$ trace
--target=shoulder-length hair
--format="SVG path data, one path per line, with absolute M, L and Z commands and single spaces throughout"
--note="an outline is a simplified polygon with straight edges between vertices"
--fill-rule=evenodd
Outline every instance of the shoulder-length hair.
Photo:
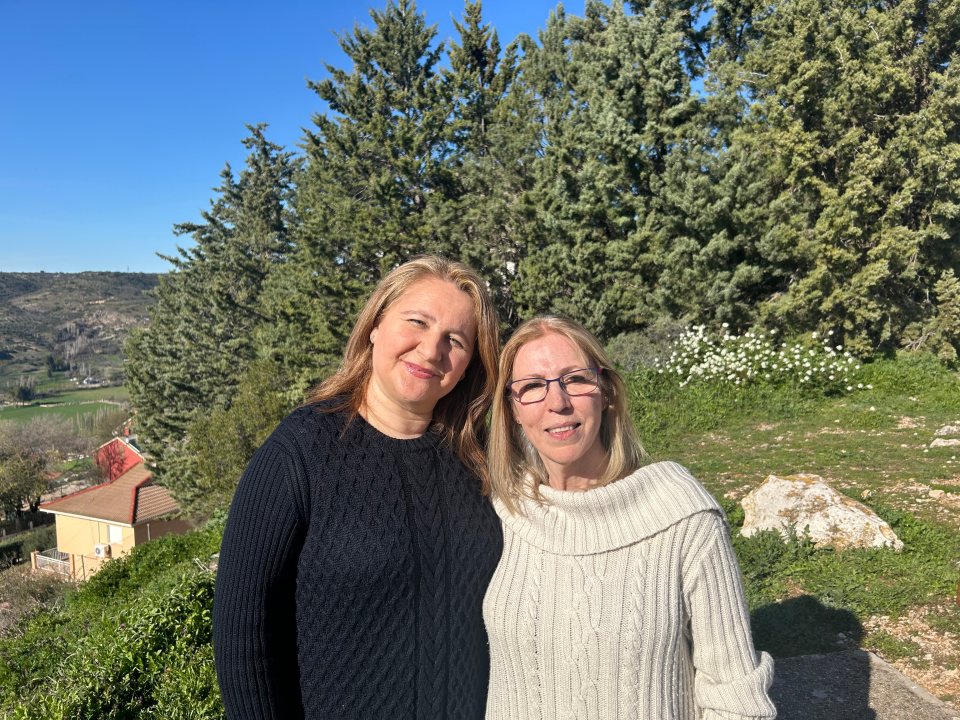
M 492 494 L 512 513 L 520 512 L 519 500 L 525 497 L 540 503 L 545 502 L 540 493 L 540 485 L 549 479 L 546 467 L 514 417 L 513 402 L 507 388 L 518 352 L 525 344 L 550 334 L 560 335 L 570 341 L 584 356 L 588 366 L 602 368 L 599 378 L 600 391 L 605 403 L 600 427 L 599 436 L 608 456 L 606 467 L 600 478 L 600 484 L 604 485 L 626 476 L 642 465 L 645 453 L 629 413 L 625 385 L 596 337 L 577 322 L 563 317 L 547 315 L 533 318 L 520 325 L 504 346 L 499 363 L 498 388 L 494 396 L 488 458 Z
M 486 437 L 486 417 L 496 385 L 496 367 L 499 344 L 499 321 L 485 282 L 466 265 L 437 256 L 421 256 L 400 265 L 385 276 L 373 291 L 361 311 L 351 332 L 341 364 L 336 372 L 317 386 L 308 399 L 308 403 L 330 401 L 323 406 L 327 412 L 346 412 L 351 419 L 356 417 L 364 401 L 372 370 L 372 346 L 370 334 L 388 308 L 415 283 L 426 278 L 435 278 L 452 283 L 472 299 L 477 327 L 477 336 L 473 356 L 462 380 L 445 396 L 438 401 L 433 411 L 433 429 L 441 434 L 460 459 L 482 479 L 484 491 L 488 491 L 488 477 L 483 447 Z

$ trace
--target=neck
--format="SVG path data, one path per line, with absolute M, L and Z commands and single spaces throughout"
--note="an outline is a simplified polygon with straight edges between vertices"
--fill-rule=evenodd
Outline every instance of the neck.
M 600 449 L 598 453 L 591 453 L 591 458 L 583 458 L 574 466 L 561 466 L 545 463 L 548 473 L 547 483 L 554 489 L 566 491 L 585 491 L 602 486 L 601 480 L 606 470 L 609 458 L 604 450 Z
M 551 474 L 548 478 L 548 484 L 553 488 L 557 490 L 568 491 L 586 491 L 600 486 L 600 482 L 599 477 L 582 477 L 574 475 L 566 476 L 558 476 Z
M 432 420 L 432 414 L 426 414 L 401 406 L 386 402 L 382 398 L 376 397 L 376 392 L 369 388 L 363 403 L 359 409 L 359 414 L 372 426 L 387 436 L 397 439 L 410 439 L 419 437 L 425 433 Z

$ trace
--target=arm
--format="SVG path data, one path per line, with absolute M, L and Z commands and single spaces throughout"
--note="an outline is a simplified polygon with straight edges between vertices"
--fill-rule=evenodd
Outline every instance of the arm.
M 215 593 L 213 623 L 216 670 L 228 718 L 285 719 L 302 717 L 297 656 L 295 589 L 297 563 L 304 539 L 305 521 L 291 491 L 296 472 L 288 455 L 277 442 L 269 440 L 257 452 L 241 479 L 233 500 L 222 543 Z
M 697 546 L 693 549 L 692 578 L 685 588 L 685 599 L 688 607 L 692 640 L 692 656 L 695 669 L 694 689 L 697 706 L 703 709 L 703 720 L 726 720 L 750 718 L 775 718 L 777 713 L 768 693 L 773 677 L 773 661 L 767 653 L 757 654 L 753 646 L 750 630 L 749 616 L 738 565 L 724 522 L 718 514 L 711 512 L 698 514 L 692 520 L 700 525 L 695 534 Z

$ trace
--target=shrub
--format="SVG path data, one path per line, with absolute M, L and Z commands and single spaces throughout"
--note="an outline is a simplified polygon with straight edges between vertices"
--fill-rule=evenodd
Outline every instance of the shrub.
M 823 336 L 813 332 L 808 342 L 776 342 L 776 331 L 748 331 L 742 335 L 729 334 L 725 323 L 722 334 L 713 337 L 702 324 L 686 330 L 676 339 L 670 356 L 664 360 L 656 359 L 653 364 L 659 372 L 678 380 L 681 387 L 694 383 L 713 382 L 738 386 L 764 382 L 776 385 L 792 385 L 819 389 L 830 392 L 852 391 L 857 385 L 854 378 L 861 364 L 840 345 L 831 344 L 832 331 Z

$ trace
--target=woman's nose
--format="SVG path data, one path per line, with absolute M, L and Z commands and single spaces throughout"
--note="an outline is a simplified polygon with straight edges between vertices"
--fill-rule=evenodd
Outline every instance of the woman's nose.
M 419 349 L 421 354 L 426 360 L 437 361 L 442 357 L 445 340 L 441 333 L 426 333 L 421 339 Z
M 547 403 L 548 408 L 555 411 L 564 410 L 570 406 L 570 401 L 568 395 L 559 381 L 555 380 L 548 383 L 547 394 L 544 402 Z

